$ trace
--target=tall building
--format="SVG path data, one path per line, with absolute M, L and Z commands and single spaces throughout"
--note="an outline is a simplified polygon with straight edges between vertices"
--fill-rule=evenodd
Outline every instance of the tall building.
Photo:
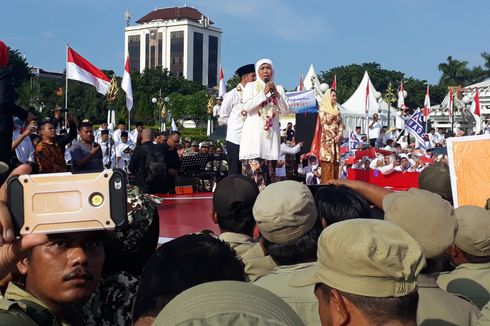
M 218 84 L 218 70 L 221 62 L 220 58 L 221 48 L 221 29 L 214 27 L 214 23 L 197 9 L 185 6 L 179 7 L 156 9 L 136 21 L 136 25 L 125 27 L 125 53 L 129 53 L 131 69 L 142 72 L 145 68 L 161 66 L 168 69 L 175 76 L 182 76 L 189 80 L 198 82 L 211 88 Z

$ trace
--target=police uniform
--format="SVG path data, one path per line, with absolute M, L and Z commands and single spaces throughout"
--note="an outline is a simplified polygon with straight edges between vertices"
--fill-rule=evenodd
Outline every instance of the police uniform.
M 383 198 L 384 219 L 398 225 L 412 236 L 420 245 L 426 259 L 435 259 L 443 255 L 453 242 L 456 228 L 456 220 L 453 207 L 439 195 L 425 190 L 412 188 L 408 191 L 388 194 Z M 458 297 L 439 288 L 434 275 L 422 274 L 418 276 L 419 300 L 417 312 L 417 325 L 428 325 L 432 323 L 446 325 L 474 325 L 478 317 L 479 310 L 468 301 Z
M 70 324 L 64 321 L 59 320 L 49 308 L 32 295 L 14 284 L 13 282 L 10 282 L 5 293 L 5 298 L 0 299 L 0 325 L 25 326 L 45 325 L 54 326 L 69 326 Z
M 307 273 L 313 269 L 316 263 L 302 263 L 293 265 L 277 266 L 271 271 L 269 273 L 253 282 L 253 284 L 270 291 L 275 294 L 291 306 L 306 325 L 321 325 L 318 311 L 318 301 L 314 293 L 314 285 L 302 287 L 292 287 L 289 283 L 295 276 L 303 273 Z
M 461 206 L 454 210 L 458 227 L 454 241 L 454 245 L 461 250 L 473 256 L 485 258 L 490 256 L 490 213 L 483 208 L 475 206 Z M 490 299 L 490 262 L 484 263 L 474 263 L 466 262 L 458 265 L 455 270 L 448 273 L 441 274 L 437 280 L 438 285 L 447 291 L 467 297 L 481 309 Z
M 249 250 L 253 247 L 256 243 L 253 238 L 247 235 L 239 233 L 231 232 L 224 232 L 219 235 L 219 239 L 228 243 L 232 249 L 234 249 L 237 256 L 241 257 Z

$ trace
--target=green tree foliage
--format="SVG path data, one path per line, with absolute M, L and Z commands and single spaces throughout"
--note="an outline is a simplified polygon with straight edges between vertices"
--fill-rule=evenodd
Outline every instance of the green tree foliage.
M 453 58 L 452 56 L 448 56 L 446 62 L 440 63 L 438 66 L 439 71 L 442 73 L 438 84 L 445 87 L 452 86 L 465 86 L 480 82 L 490 77 L 490 54 L 484 52 L 480 54 L 484 61 L 484 67 L 477 66 L 470 68 L 467 61 L 458 60 Z
M 237 86 L 240 81 L 240 77 L 236 74 L 234 74 L 231 78 L 227 80 L 227 84 L 226 85 L 227 91 L 230 91 Z
M 14 88 L 19 88 L 23 83 L 28 81 L 31 75 L 28 63 L 25 57 L 21 54 L 19 50 L 9 48 L 9 64 L 11 71 L 12 81 Z
M 386 90 L 390 81 L 397 87 L 404 81 L 404 87 L 408 94 L 405 103 L 411 110 L 423 106 L 427 82 L 424 80 L 419 80 L 412 77 L 407 77 L 404 73 L 397 71 L 383 69 L 380 64 L 373 62 L 374 63 L 353 64 L 346 66 L 335 67 L 326 71 L 322 71 L 319 75 L 320 82 L 331 84 L 335 74 L 337 77 L 337 99 L 339 103 L 345 102 L 356 90 L 363 78 L 365 71 L 367 71 L 375 88 L 382 93 Z M 433 103 L 441 103 L 447 90 L 446 88 L 437 85 L 430 85 L 431 99 Z

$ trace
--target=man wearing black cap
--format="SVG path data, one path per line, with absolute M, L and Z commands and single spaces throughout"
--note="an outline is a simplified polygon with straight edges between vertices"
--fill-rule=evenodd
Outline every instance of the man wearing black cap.
M 246 115 L 243 115 L 241 107 L 242 93 L 246 83 L 255 81 L 256 77 L 254 64 L 247 64 L 237 69 L 236 73 L 240 78 L 240 83 L 232 90 L 226 94 L 221 105 L 220 122 L 222 124 L 227 124 L 226 147 L 228 155 L 229 171 L 230 174 L 241 174 L 241 163 L 239 160 L 239 154 L 241 133 Z
M 240 257 L 248 251 L 255 243 L 253 239 L 253 234 L 255 223 L 252 210 L 256 199 L 259 194 L 259 190 L 255 182 L 251 178 L 238 174 L 227 176 L 219 182 L 213 195 L 213 204 L 212 219 L 214 223 L 218 224 L 220 231 L 220 239 L 228 243 Z

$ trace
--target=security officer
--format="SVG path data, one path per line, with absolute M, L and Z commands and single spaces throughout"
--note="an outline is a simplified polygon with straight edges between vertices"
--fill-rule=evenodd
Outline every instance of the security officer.
M 490 299 L 490 213 L 482 207 L 468 205 L 458 207 L 455 211 L 457 226 L 456 236 L 448 251 L 454 264 L 456 265 L 456 269 L 451 272 L 443 273 L 438 277 L 437 282 L 439 286 L 449 292 L 465 296 L 471 300 L 481 309 Z

